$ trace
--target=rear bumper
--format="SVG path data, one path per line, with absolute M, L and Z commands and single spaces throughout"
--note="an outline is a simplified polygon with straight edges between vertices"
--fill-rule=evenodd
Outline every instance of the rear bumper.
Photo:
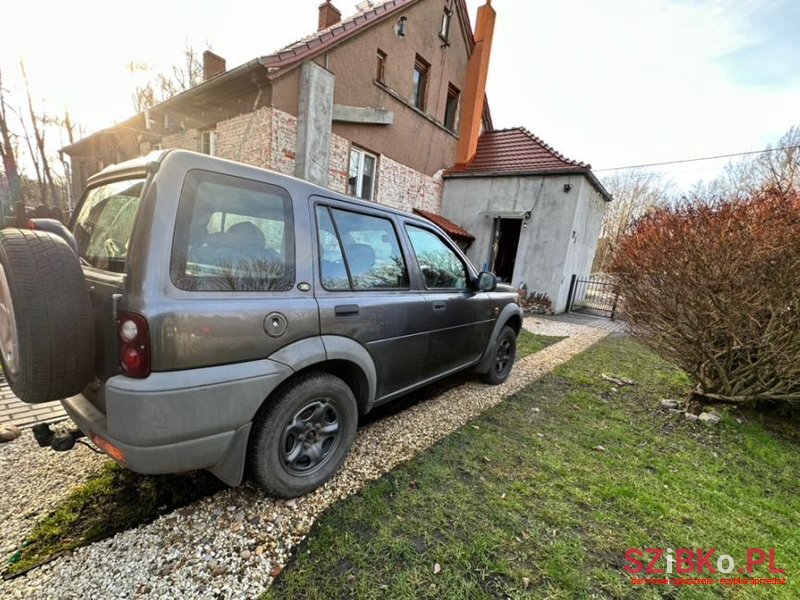
M 99 435 L 101 448 L 105 441 L 119 451 L 119 455 L 113 457 L 133 471 L 148 474 L 176 473 L 205 468 L 230 485 L 238 485 L 242 480 L 247 441 L 253 417 L 265 399 L 292 371 L 284 365 L 267 359 L 241 364 L 164 373 L 153 373 L 147 379 L 138 380 L 120 376 L 110 378 L 105 385 L 105 413 L 80 394 L 61 401 L 65 410 L 90 440 Z
M 182 441 L 151 446 L 142 446 L 125 442 L 110 434 L 106 425 L 106 417 L 88 399 L 81 395 L 77 395 L 62 401 L 65 410 L 70 417 L 87 436 L 94 441 L 96 435 L 120 451 L 124 459 L 118 461 L 128 468 L 139 473 L 150 474 L 179 473 L 199 469 L 213 468 L 227 453 L 237 435 L 237 430 L 229 431 Z M 249 431 L 249 424 L 244 426 L 245 434 Z

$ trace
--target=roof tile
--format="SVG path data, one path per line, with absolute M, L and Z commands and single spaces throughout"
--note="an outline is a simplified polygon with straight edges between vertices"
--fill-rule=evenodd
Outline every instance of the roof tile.
M 522 127 L 484 132 L 480 137 L 475 157 L 465 168 L 450 172 L 485 173 L 510 172 L 589 172 L 591 165 L 567 158 L 526 129 Z
M 285 47 L 268 56 L 262 57 L 261 61 L 268 68 L 272 70 L 279 70 L 293 65 L 317 52 L 319 48 L 335 44 L 342 40 L 347 38 L 376 21 L 419 1 L 420 0 L 386 0 L 333 25 L 325 29 L 320 30 Z
M 414 209 L 414 213 L 421 215 L 438 226 L 447 233 L 450 237 L 456 241 L 473 242 L 476 238 L 466 230 L 440 215 L 420 209 Z

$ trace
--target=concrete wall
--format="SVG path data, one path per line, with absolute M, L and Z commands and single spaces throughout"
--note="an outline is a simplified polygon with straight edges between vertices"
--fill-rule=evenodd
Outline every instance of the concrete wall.
M 297 118 L 295 151 L 296 155 L 295 176 L 321 186 L 327 186 L 329 177 L 328 170 L 330 150 L 334 86 L 335 78 L 333 74 L 313 62 L 308 62 L 301 66 L 301 80 Z
M 564 271 L 567 277 L 567 285 L 562 287 L 557 304 L 566 308 L 569 283 L 572 274 L 583 276 L 590 275 L 596 250 L 603 217 L 607 204 L 599 192 L 584 178 L 578 191 L 578 204 L 574 216 L 572 232 L 564 267 Z
M 531 213 L 530 219 L 523 223 L 512 282 L 515 287 L 526 283 L 530 292 L 545 292 L 553 302 L 555 312 L 564 312 L 572 273 L 588 274 L 594 254 L 604 207 L 601 197 L 581 174 L 564 176 L 490 177 L 446 178 L 443 187 L 442 214 L 474 235 L 476 239 L 466 253 L 477 269 L 487 268 L 491 253 L 494 213 L 502 212 Z M 570 192 L 564 192 L 564 184 L 571 184 Z

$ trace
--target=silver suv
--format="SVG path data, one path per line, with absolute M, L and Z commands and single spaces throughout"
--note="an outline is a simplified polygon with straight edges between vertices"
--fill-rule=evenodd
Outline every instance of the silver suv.
M 229 485 L 240 485 L 246 472 L 269 494 L 286 498 L 310 492 L 331 477 L 342 463 L 355 436 L 359 415 L 456 371 L 472 368 L 491 384 L 503 383 L 512 369 L 522 316 L 516 291 L 500 286 L 492 273 L 477 273 L 458 247 L 435 225 L 417 216 L 348 197 L 273 172 L 186 151 L 172 149 L 111 167 L 92 177 L 67 229 L 55 220 L 33 219 L 29 230 L 7 229 L 0 232 L 0 348 L 4 373 L 13 391 L 29 404 L 59 399 L 82 432 L 111 457 L 138 473 L 163 473 L 207 469 Z M 52 440 L 40 430 L 38 439 Z

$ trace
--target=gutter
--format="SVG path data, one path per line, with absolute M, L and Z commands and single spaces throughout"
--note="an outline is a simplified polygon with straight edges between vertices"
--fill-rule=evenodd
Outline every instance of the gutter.
M 604 201 L 609 202 L 613 200 L 612 196 L 599 181 L 590 168 L 576 168 L 574 169 L 557 169 L 533 171 L 529 170 L 515 171 L 453 171 L 444 173 L 442 178 L 446 179 L 496 177 L 546 176 L 573 175 L 585 175 L 594 188 L 603 196 Z

